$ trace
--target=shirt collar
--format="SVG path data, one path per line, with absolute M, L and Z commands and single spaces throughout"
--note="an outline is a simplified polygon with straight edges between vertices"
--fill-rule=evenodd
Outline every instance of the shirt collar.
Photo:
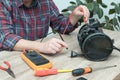
M 17 0 L 17 7 L 23 7 L 24 6 L 25 8 L 23 1 L 21 0 Z M 38 4 L 37 0 L 33 0 L 33 1 L 30 7 L 28 8 L 36 7 L 37 3 Z

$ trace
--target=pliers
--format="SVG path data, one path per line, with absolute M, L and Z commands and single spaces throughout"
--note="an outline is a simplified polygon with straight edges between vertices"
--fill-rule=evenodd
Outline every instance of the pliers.
M 6 68 L 2 66 L 0 66 L 0 69 L 5 71 L 11 76 L 14 78 L 15 78 L 15 76 L 12 70 L 11 71 L 11 66 L 9 62 L 5 61 L 4 60 L 4 64 L 5 64 L 9 67 L 7 68 Z

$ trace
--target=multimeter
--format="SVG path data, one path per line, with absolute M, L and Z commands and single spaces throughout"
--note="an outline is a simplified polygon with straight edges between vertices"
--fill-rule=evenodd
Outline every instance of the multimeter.
M 38 52 L 32 51 L 23 51 L 25 52 L 21 53 L 21 56 L 24 61 L 34 70 L 38 70 L 44 68 L 48 68 L 48 69 L 52 67 L 52 62 L 46 58 L 46 57 L 41 54 L 36 53 Z

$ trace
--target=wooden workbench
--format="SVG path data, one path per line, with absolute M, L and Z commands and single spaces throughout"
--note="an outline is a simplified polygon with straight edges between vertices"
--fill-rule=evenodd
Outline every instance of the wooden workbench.
M 120 72 L 120 52 L 113 50 L 112 54 L 110 56 L 106 61 L 96 62 L 90 61 L 83 57 L 71 58 L 70 57 L 70 51 L 67 51 L 65 48 L 62 52 L 55 55 L 44 55 L 47 56 L 53 63 L 53 68 L 64 69 L 72 69 L 88 67 L 93 67 L 93 68 L 112 65 L 117 65 L 117 67 L 101 70 L 94 71 L 91 73 L 82 75 L 82 76 L 73 77 L 71 73 L 72 72 L 66 73 L 60 73 L 56 75 L 52 75 L 44 77 L 35 77 L 34 75 L 34 71 L 21 59 L 20 54 L 22 52 L 12 51 L 1 51 L 0 54 L 0 65 L 3 65 L 4 67 L 3 61 L 9 61 L 16 76 L 16 79 L 15 79 L 10 76 L 4 71 L 0 70 L 0 80 L 75 80 L 80 77 L 84 77 L 88 79 L 89 80 L 113 80 Z M 78 44 L 77 38 L 77 34 L 79 29 L 77 29 L 69 35 L 65 35 L 64 38 L 65 42 L 69 45 L 69 49 L 73 50 L 81 54 L 80 48 Z M 103 31 L 113 39 L 115 40 L 115 41 L 114 45 L 119 48 L 120 48 L 120 33 L 118 32 L 106 30 Z M 54 37 L 55 36 L 50 36 L 46 38 L 43 41 L 50 39 L 50 37 Z M 58 36 L 57 36 L 58 38 L 60 37 Z M 57 33 L 56 35 L 58 35 Z M 119 78 L 118 80 L 120 80 Z

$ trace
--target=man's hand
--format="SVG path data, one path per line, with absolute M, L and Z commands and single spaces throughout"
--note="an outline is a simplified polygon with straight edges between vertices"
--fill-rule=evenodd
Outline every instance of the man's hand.
M 70 20 L 73 25 L 75 25 L 78 20 L 80 17 L 81 16 L 85 17 L 84 18 L 84 22 L 85 22 L 89 19 L 90 13 L 87 7 L 85 6 L 79 5 L 81 6 L 76 7 L 72 12 L 70 15 Z
M 46 53 L 50 53 L 54 54 L 62 51 L 63 48 L 67 48 L 68 46 L 66 43 L 59 39 L 54 38 L 49 41 L 44 43 L 40 43 L 40 46 L 39 44 L 37 49 L 39 52 Z
M 59 39 L 54 38 L 46 42 L 42 43 L 35 41 L 31 41 L 23 39 L 19 40 L 14 47 L 14 50 L 25 50 L 23 49 L 30 50 L 34 50 L 38 52 L 45 53 L 49 53 L 54 54 L 62 51 L 64 47 L 65 48 L 68 48 L 68 45 L 66 43 Z

